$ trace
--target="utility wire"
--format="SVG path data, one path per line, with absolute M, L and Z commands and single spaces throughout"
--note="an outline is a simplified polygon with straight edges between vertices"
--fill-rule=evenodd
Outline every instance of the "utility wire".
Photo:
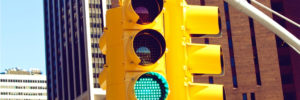
M 283 19 L 298 27 L 299 29 L 300 27 L 300 25 L 292 20 L 291 20 L 288 18 L 284 16 L 279 13 L 278 13 L 275 11 L 260 3 L 255 0 L 252 0 L 250 1 L 261 7 L 269 11 Z

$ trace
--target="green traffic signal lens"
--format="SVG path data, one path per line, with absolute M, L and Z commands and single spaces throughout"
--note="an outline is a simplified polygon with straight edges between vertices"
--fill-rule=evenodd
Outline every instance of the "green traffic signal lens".
M 165 100 L 169 92 L 169 87 L 167 82 L 165 78 L 161 75 L 155 72 L 147 72 L 139 77 L 139 78 L 134 85 L 134 91 L 135 95 L 138 100 Z

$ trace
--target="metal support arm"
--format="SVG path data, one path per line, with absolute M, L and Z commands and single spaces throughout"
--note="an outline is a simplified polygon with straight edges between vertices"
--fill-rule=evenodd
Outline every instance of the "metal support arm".
M 267 28 L 278 36 L 284 41 L 299 54 L 300 54 L 300 40 L 291 33 L 284 28 L 276 22 L 271 18 L 256 8 L 250 4 L 245 0 L 224 0 L 233 7 L 242 12 L 246 14 Z

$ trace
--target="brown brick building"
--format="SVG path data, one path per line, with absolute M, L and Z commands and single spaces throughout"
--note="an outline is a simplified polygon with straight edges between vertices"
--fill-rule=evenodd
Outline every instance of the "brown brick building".
M 196 82 L 204 82 L 218 84 L 224 84 L 225 91 L 226 95 L 226 100 L 283 100 L 283 95 L 279 65 L 276 46 L 276 39 L 273 33 L 268 30 L 261 25 L 257 22 L 253 20 L 246 15 L 238 11 L 221 0 L 207 0 L 202 2 L 202 4 L 209 5 L 218 5 L 221 13 L 222 25 L 222 31 L 223 33 L 222 38 L 212 39 L 204 39 L 203 43 L 208 42 L 211 44 L 222 44 L 224 66 L 225 68 L 225 76 L 208 76 L 208 78 L 204 76 L 197 76 L 195 79 Z M 265 0 L 260 2 L 270 7 L 270 0 Z M 197 41 L 201 41 L 201 39 L 197 39 Z M 267 14 L 271 16 L 268 12 Z
M 225 72 L 225 76 L 207 76 L 195 75 L 195 82 L 218 84 L 224 84 L 226 95 L 226 100 L 300 100 L 300 56 L 275 35 L 260 24 L 239 11 L 230 6 L 222 0 L 187 0 L 188 4 L 199 5 L 208 5 L 219 6 L 222 24 L 222 38 L 193 38 L 193 42 L 197 43 L 222 44 L 223 61 Z M 270 7 L 297 22 L 300 23 L 300 13 L 296 10 L 300 9 L 300 0 L 256 0 L 259 2 Z M 291 32 L 300 38 L 300 29 L 275 16 L 272 17 Z M 112 0 L 112 6 L 114 7 L 118 6 L 118 0 Z M 267 15 L 272 16 L 272 14 L 262 9 Z
M 191 4 L 210 5 L 219 6 L 222 19 L 222 27 L 223 37 L 215 39 L 194 39 L 194 42 L 216 44 L 221 44 L 222 46 L 225 71 L 225 76 L 196 76 L 195 81 L 196 82 L 220 84 L 224 84 L 227 100 L 300 100 L 300 60 L 299 62 L 300 56 L 284 42 L 273 34 L 273 33 L 265 28 L 260 24 L 250 18 L 246 15 L 229 6 L 221 0 L 189 0 L 190 5 Z M 300 7 L 296 4 L 300 4 L 300 0 L 258 0 L 259 2 L 276 10 L 295 21 L 300 22 L 300 13 L 296 12 Z M 275 20 L 285 27 L 292 33 L 300 38 L 300 29 L 275 16 L 274 17 Z M 264 12 L 270 16 L 273 15 L 268 12 Z M 264 11 L 266 10 L 260 9 Z

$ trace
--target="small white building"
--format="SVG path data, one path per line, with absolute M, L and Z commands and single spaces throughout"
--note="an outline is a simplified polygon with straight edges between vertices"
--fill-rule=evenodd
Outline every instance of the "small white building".
M 8 74 L 0 74 L 0 100 L 47 100 L 47 94 L 46 77 L 45 75 L 37 74 L 25 74 L 27 75 L 21 74 L 12 74 L 6 73 Z

